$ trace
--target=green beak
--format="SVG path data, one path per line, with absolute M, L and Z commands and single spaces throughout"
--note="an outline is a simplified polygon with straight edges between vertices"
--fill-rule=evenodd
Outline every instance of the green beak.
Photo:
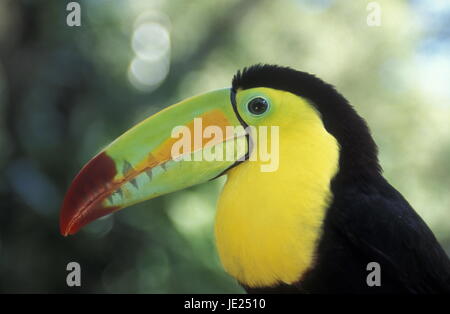
M 60 226 L 62 235 L 74 234 L 86 224 L 105 215 L 140 202 L 211 180 L 222 174 L 245 156 L 248 148 L 245 132 L 234 112 L 230 99 L 230 89 L 222 89 L 191 98 L 169 107 L 139 123 L 114 141 L 84 166 L 73 181 L 66 195 L 61 209 Z

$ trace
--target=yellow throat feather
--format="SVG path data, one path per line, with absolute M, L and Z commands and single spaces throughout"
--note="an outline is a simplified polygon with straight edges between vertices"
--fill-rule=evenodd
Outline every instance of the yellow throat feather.
M 319 114 L 306 100 L 287 92 L 264 88 L 257 88 L 277 100 L 278 111 L 268 123 L 279 126 L 279 169 L 273 172 L 261 172 L 261 161 L 246 161 L 229 171 L 226 184 L 219 198 L 215 229 L 216 243 L 222 263 L 227 272 L 243 284 L 250 287 L 267 287 L 282 283 L 290 284 L 296 282 L 313 264 L 315 251 L 328 205 L 332 198 L 330 182 L 338 170 L 339 147 L 336 139 L 325 130 Z

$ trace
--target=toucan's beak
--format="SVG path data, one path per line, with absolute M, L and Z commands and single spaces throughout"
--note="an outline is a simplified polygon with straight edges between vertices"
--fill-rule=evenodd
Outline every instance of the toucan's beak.
M 230 89 L 222 89 L 191 98 L 169 107 L 143 121 L 119 137 L 85 165 L 74 179 L 66 195 L 61 209 L 60 224 L 61 234 L 67 235 L 76 233 L 81 227 L 98 218 L 118 210 L 143 201 L 213 179 L 221 174 L 233 165 L 247 153 L 248 145 L 244 132 L 230 102 Z

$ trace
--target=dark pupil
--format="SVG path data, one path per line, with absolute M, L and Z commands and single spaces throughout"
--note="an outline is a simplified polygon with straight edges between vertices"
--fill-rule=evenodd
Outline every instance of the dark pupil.
M 263 113 L 267 110 L 268 106 L 268 104 L 266 100 L 262 98 L 256 98 L 254 99 L 253 99 L 249 102 L 248 107 L 249 110 L 252 114 L 259 115 Z

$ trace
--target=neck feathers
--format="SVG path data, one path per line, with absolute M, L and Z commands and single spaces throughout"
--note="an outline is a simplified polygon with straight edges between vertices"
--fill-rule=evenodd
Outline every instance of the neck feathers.
M 261 172 L 260 163 L 255 161 L 247 161 L 231 170 L 219 201 L 215 228 L 217 245 L 221 260 L 227 272 L 243 284 L 250 287 L 269 287 L 281 282 L 290 284 L 298 280 L 313 262 L 315 249 L 319 238 L 326 210 L 332 198 L 330 190 L 330 182 L 338 170 L 339 148 L 335 138 L 327 132 L 318 118 L 314 123 L 304 127 L 300 126 L 294 130 L 281 127 L 280 132 L 279 170 L 272 172 Z

